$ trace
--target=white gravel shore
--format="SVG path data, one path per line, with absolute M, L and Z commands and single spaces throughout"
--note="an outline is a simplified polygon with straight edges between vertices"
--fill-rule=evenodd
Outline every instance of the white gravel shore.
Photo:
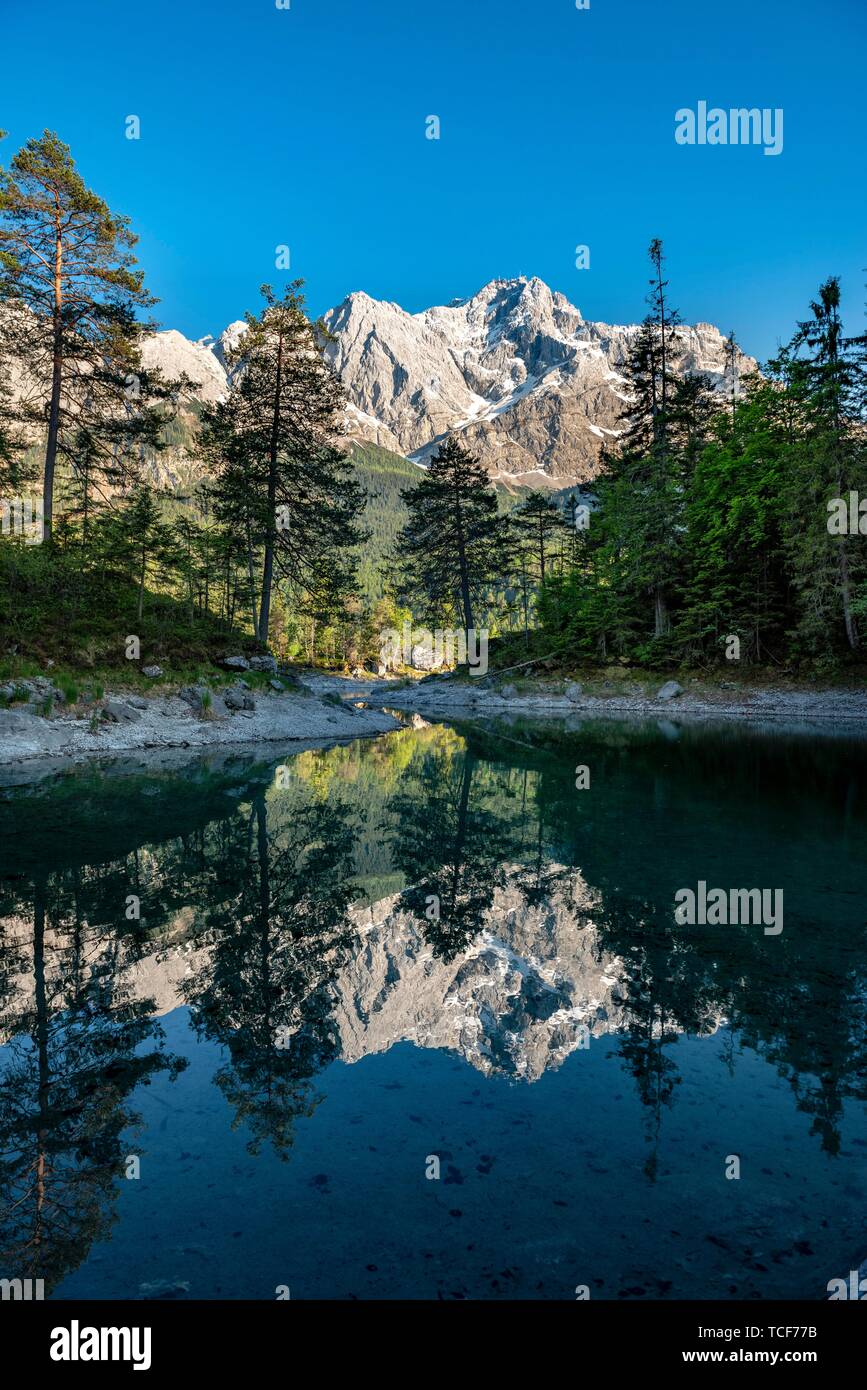
M 309 674 L 302 679 L 319 694 L 331 693 L 402 711 L 419 713 L 429 718 L 492 718 L 506 716 L 549 718 L 605 717 L 704 721 L 732 720 L 753 726 L 761 723 L 827 726 L 828 730 L 845 729 L 867 736 L 867 690 L 847 689 L 708 687 L 687 688 L 673 698 L 661 699 L 654 693 L 625 692 L 614 689 L 609 693 L 589 693 L 575 683 L 567 683 L 570 694 L 554 691 L 519 692 L 506 685 L 502 690 L 470 681 L 424 680 L 410 684 Z M 649 685 L 663 689 L 663 680 Z
M 49 718 L 16 707 L 0 711 L 0 762 L 6 766 L 31 759 L 76 761 L 134 750 L 208 747 L 221 745 L 341 739 L 384 733 L 399 726 L 393 717 L 377 709 L 360 709 L 349 703 L 343 705 L 326 703 L 314 696 L 256 691 L 254 710 L 195 712 L 188 703 L 176 696 L 156 695 L 133 706 L 122 692 L 108 697 L 107 703 L 121 706 L 129 715 L 114 723 L 101 719 L 98 708 L 87 718 L 61 712 Z
M 378 735 L 400 727 L 390 710 L 419 714 L 431 719 L 502 718 L 613 718 L 689 721 L 737 721 L 746 726 L 795 726 L 820 732 L 844 732 L 867 737 L 867 693 L 856 690 L 756 689 L 685 691 L 670 699 L 635 693 L 590 694 L 572 684 L 568 694 L 554 691 L 519 692 L 448 680 L 405 682 L 366 678 L 356 679 L 310 672 L 300 676 L 307 693 L 255 691 L 255 709 L 226 710 L 221 700 L 208 712 L 197 711 L 177 695 L 155 694 L 145 700 L 121 692 L 107 697 L 106 702 L 125 715 L 113 723 L 102 718 L 98 707 L 83 718 L 80 711 L 58 712 L 47 718 L 21 706 L 0 710 L 0 765 L 7 769 L 34 760 L 51 763 L 74 762 L 142 750 L 211 748 L 216 746 L 320 741 Z

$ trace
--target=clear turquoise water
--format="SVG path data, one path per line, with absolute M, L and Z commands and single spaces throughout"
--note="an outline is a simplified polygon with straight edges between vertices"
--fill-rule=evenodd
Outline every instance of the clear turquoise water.
M 287 1287 L 293 1298 L 568 1298 L 583 1284 L 594 1298 L 815 1298 L 867 1255 L 865 744 L 807 734 L 588 722 L 579 727 L 435 726 L 302 755 L 216 756 L 161 770 L 128 762 L 81 770 L 0 796 L 0 1277 L 44 1277 L 56 1298 L 274 1298 Z M 680 927 L 673 920 L 674 893 L 703 879 L 711 885 L 784 889 L 784 932 L 767 937 L 760 926 Z M 590 768 L 590 788 L 575 790 L 576 766 Z

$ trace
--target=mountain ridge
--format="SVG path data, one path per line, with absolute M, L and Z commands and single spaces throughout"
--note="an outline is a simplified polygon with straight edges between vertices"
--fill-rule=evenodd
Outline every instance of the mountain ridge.
M 445 436 L 458 433 L 496 481 L 555 489 L 592 480 L 598 472 L 603 445 L 618 438 L 629 386 L 622 372 L 639 327 L 585 320 L 577 306 L 537 277 L 492 280 L 473 295 L 414 313 L 356 290 L 322 316 L 327 333 L 323 350 L 347 389 L 346 438 L 374 445 L 424 464 Z M 236 320 L 218 336 L 192 341 L 171 328 L 149 337 L 142 348 L 145 366 L 160 366 L 168 377 L 186 373 L 199 387 L 202 401 L 217 401 L 227 388 L 226 353 L 244 331 L 244 320 Z M 706 372 L 718 388 L 732 389 L 725 362 L 725 337 L 713 324 L 699 322 L 673 328 L 673 369 L 679 373 Z M 736 377 L 757 369 L 756 360 L 738 352 Z

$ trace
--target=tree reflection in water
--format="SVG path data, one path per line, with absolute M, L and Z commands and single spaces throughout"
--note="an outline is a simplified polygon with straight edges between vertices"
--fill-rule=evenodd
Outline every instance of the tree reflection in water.
M 109 1230 L 126 1157 L 135 1151 L 135 1090 L 161 1071 L 175 1079 L 186 1062 L 168 1052 L 157 1015 L 184 1002 L 196 1033 L 225 1050 L 213 1078 L 255 1155 L 266 1145 L 286 1159 L 300 1118 L 316 1110 L 316 1078 L 342 1051 L 337 1011 L 341 979 L 365 964 L 359 907 L 412 920 L 435 961 L 457 968 L 492 940 L 509 953 L 523 982 L 498 1023 L 506 1035 L 571 1008 L 582 962 L 562 955 L 553 901 L 565 887 L 580 886 L 575 931 L 614 980 L 615 1045 L 647 1115 L 645 1174 L 653 1180 L 665 1114 L 677 1103 L 677 1039 L 728 1029 L 722 1058 L 733 1071 L 744 1048 L 762 1055 L 785 1079 L 825 1154 L 838 1154 L 844 1103 L 867 1098 L 867 928 L 859 894 L 864 850 L 863 751 L 857 746 L 695 731 L 590 724 L 579 732 L 511 727 L 507 739 L 481 727 L 408 729 L 376 741 L 291 758 L 288 786 L 275 785 L 272 765 L 234 758 L 201 760 L 177 774 L 80 772 L 39 791 L 10 789 L 0 801 L 0 914 L 0 1259 L 7 1275 L 44 1279 L 50 1291 Z M 676 887 L 702 879 L 785 888 L 787 926 L 779 939 L 748 928 L 676 927 L 672 909 Z M 181 952 L 191 965 L 167 999 L 148 995 L 148 974 Z M 591 789 L 576 791 L 574 769 L 579 762 L 591 768 Z M 494 1045 L 489 1067 L 509 1070 Z M 385 988 L 401 988 L 398 960 Z M 604 1018 L 593 1022 L 600 1037 L 614 1026 Z M 531 912 L 538 940 L 525 940 Z

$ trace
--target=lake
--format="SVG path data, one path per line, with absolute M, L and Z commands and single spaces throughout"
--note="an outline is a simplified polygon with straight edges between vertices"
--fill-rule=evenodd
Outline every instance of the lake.
M 53 1299 L 189 1298 L 194 1299 L 816 1299 L 867 1255 L 867 799 L 867 742 L 797 731 L 618 722 L 429 724 L 375 739 L 318 750 L 215 754 L 184 762 L 91 764 L 0 793 L 0 1277 L 42 1278 Z M 782 894 L 781 931 L 757 921 L 676 921 L 675 895 L 698 885 Z

